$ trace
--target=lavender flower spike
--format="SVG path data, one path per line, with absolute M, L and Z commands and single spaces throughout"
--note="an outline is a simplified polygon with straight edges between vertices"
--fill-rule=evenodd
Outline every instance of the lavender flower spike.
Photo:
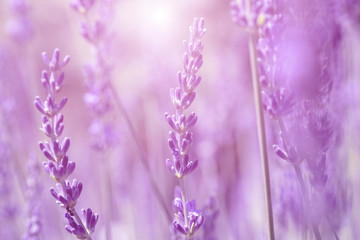
M 60 112 L 67 102 L 67 98 L 63 98 L 58 104 L 54 97 L 61 89 L 63 85 L 64 73 L 60 71 L 70 61 L 70 57 L 66 56 L 61 62 L 59 49 L 55 49 L 51 60 L 46 53 L 42 54 L 43 60 L 50 70 L 50 74 L 44 69 L 41 77 L 42 85 L 48 95 L 44 102 L 38 97 L 35 98 L 35 106 L 42 115 L 42 130 L 49 139 L 49 141 L 39 142 L 40 149 L 47 160 L 43 162 L 43 166 L 46 171 L 55 182 L 57 190 L 51 187 L 50 192 L 54 197 L 59 205 L 65 209 L 65 216 L 68 220 L 70 225 L 65 228 L 76 237 L 80 239 L 86 239 L 91 240 L 91 235 L 94 231 L 99 216 L 89 209 L 87 211 L 84 223 L 76 211 L 75 207 L 82 191 L 83 185 L 75 179 L 70 183 L 67 179 L 72 174 L 75 169 L 75 163 L 70 161 L 67 155 L 67 152 L 70 146 L 70 139 L 65 137 L 60 145 L 60 138 L 64 128 L 64 116 Z
M 204 27 L 204 19 L 195 18 L 193 24 L 190 28 L 190 36 L 188 41 L 184 41 L 185 50 L 183 62 L 183 71 L 177 73 L 177 78 L 179 86 L 170 90 L 170 94 L 171 100 L 176 110 L 176 114 L 165 113 L 166 120 L 173 130 L 169 132 L 169 146 L 173 154 L 172 159 L 167 159 L 166 163 L 169 169 L 178 179 L 182 179 L 186 175 L 192 172 L 198 166 L 198 161 L 189 159 L 188 151 L 192 143 L 192 134 L 190 130 L 195 124 L 197 120 L 197 117 L 194 112 L 187 118 L 183 113 L 191 104 L 194 100 L 196 95 L 194 91 L 202 79 L 196 75 L 203 63 L 202 56 L 203 45 L 200 38 L 205 34 L 206 30 Z
M 166 165 L 174 176 L 179 179 L 181 187 L 177 187 L 175 191 L 175 198 L 174 202 L 175 218 L 173 222 L 173 229 L 191 239 L 202 224 L 204 219 L 200 211 L 196 209 L 196 205 L 195 200 L 187 201 L 184 186 L 184 177 L 194 171 L 198 165 L 198 160 L 191 160 L 189 156 L 189 151 L 193 141 L 193 135 L 190 129 L 197 123 L 197 115 L 193 112 L 187 117 L 184 112 L 188 109 L 194 100 L 196 95 L 194 91 L 201 81 L 201 77 L 196 75 L 203 63 L 202 53 L 203 47 L 201 39 L 206 31 L 203 18 L 195 18 L 191 27 L 190 25 L 190 36 L 188 41 L 184 41 L 185 51 L 183 59 L 183 70 L 177 73 L 178 87 L 174 88 L 170 90 L 170 97 L 175 109 L 175 114 L 164 113 L 166 120 L 172 129 L 169 133 L 168 143 L 172 153 L 172 158 L 166 160 Z

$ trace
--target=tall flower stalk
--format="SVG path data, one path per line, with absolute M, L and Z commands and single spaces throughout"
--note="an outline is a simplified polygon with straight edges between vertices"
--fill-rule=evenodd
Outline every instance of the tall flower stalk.
M 262 105 L 261 90 L 257 64 L 256 46 L 257 38 L 258 24 L 262 24 L 265 18 L 261 11 L 267 8 L 266 3 L 262 3 L 261 1 L 255 1 L 248 0 L 244 1 L 232 1 L 231 3 L 233 19 L 239 25 L 247 28 L 249 35 L 248 42 L 250 63 L 251 67 L 251 76 L 253 84 L 255 106 L 258 132 L 258 137 L 263 173 L 267 215 L 268 231 L 269 239 L 274 240 L 275 236 L 273 214 L 272 203 L 271 188 L 268 156 L 267 149 L 267 144 L 264 117 Z
M 276 135 L 277 140 L 273 147 L 275 154 L 280 158 L 287 161 L 293 167 L 302 198 L 298 200 L 303 207 L 303 222 L 299 225 L 312 229 L 315 239 L 319 240 L 325 237 L 325 233 L 321 233 L 319 226 L 322 218 L 327 222 L 333 236 L 338 239 L 333 221 L 323 209 L 314 209 L 328 196 L 334 196 L 333 190 L 326 186 L 328 175 L 327 167 L 329 155 L 336 150 L 328 151 L 332 147 L 336 128 L 332 115 L 329 109 L 330 95 L 334 81 L 338 74 L 336 64 L 338 40 L 336 25 L 332 22 L 324 23 L 323 20 L 317 21 L 324 13 L 328 15 L 329 7 L 320 2 L 314 1 L 314 11 L 303 9 L 301 3 L 295 3 L 290 11 L 286 12 L 289 6 L 283 6 L 281 1 L 255 1 L 248 1 L 246 6 L 248 10 L 247 16 L 241 8 L 241 3 L 232 2 L 232 11 L 235 22 L 240 25 L 248 27 L 254 39 L 249 45 L 250 50 L 255 57 L 251 58 L 252 71 L 257 71 L 256 80 L 262 85 L 256 92 L 261 103 L 258 106 L 261 112 L 262 105 L 268 113 L 278 131 Z M 296 19 L 303 15 L 313 20 L 308 26 L 297 26 Z M 326 24 L 332 27 L 323 32 L 319 32 L 320 27 Z M 303 163 L 308 163 L 305 167 Z M 336 179 L 336 175 L 331 176 Z
M 203 18 L 195 18 L 191 27 L 190 25 L 190 36 L 188 41 L 184 41 L 185 51 L 183 61 L 183 70 L 177 73 L 178 87 L 170 89 L 170 97 L 175 109 L 175 114 L 165 113 L 165 118 L 172 129 L 169 133 L 169 146 L 172 152 L 172 159 L 167 159 L 166 163 L 170 171 L 179 181 L 180 187 L 176 187 L 174 205 L 175 214 L 175 218 L 173 222 L 174 228 L 179 232 L 187 237 L 187 239 L 192 239 L 193 236 L 203 223 L 203 217 L 200 210 L 196 210 L 196 200 L 188 201 L 185 188 L 184 177 L 196 169 L 199 160 L 190 160 L 189 156 L 189 152 L 193 139 L 193 135 L 190 130 L 195 124 L 198 118 L 193 111 L 187 118 L 184 111 L 189 108 L 195 98 L 196 94 L 194 90 L 199 84 L 202 78 L 196 75 L 203 63 L 202 55 L 203 45 L 201 39 L 206 31 Z
M 65 137 L 60 145 L 60 137 L 64 128 L 64 116 L 60 112 L 67 102 L 66 97 L 58 102 L 54 99 L 63 86 L 64 74 L 61 70 L 70 61 L 70 57 L 66 56 L 61 62 L 59 49 L 55 49 L 51 61 L 45 52 L 42 54 L 43 60 L 50 71 L 50 75 L 47 70 L 43 70 L 41 78 L 42 86 L 48 95 L 44 102 L 37 96 L 34 103 L 36 107 L 42 115 L 42 130 L 49 139 L 49 141 L 40 141 L 39 146 L 47 161 L 43 161 L 43 167 L 50 176 L 56 183 L 56 189 L 52 188 L 49 191 L 56 200 L 57 204 L 65 210 L 65 216 L 68 221 L 69 225 L 66 225 L 66 230 L 78 238 L 91 240 L 91 237 L 94 232 L 99 215 L 95 213 L 89 208 L 86 210 L 82 210 L 82 220 L 75 208 L 78 199 L 82 191 L 83 184 L 74 179 L 70 182 L 68 179 L 75 169 L 75 163 L 68 160 L 67 152 L 70 146 L 70 139 Z

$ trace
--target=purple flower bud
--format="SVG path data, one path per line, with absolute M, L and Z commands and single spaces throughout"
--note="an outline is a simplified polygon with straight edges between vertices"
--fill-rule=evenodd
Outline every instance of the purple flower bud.
M 57 182 L 56 186 L 58 190 L 57 193 L 52 187 L 50 190 L 51 193 L 57 201 L 58 204 L 62 207 L 66 209 L 68 208 L 72 208 L 75 206 L 80 195 L 82 190 L 82 183 L 78 183 L 76 179 L 74 179 L 71 185 L 68 181 L 65 181 L 64 188 L 66 189 L 62 189 L 61 184 Z
M 72 216 L 67 212 L 65 214 L 65 218 L 67 218 L 69 223 L 70 224 L 65 226 L 65 227 L 67 231 L 75 236 L 80 239 L 87 239 L 89 235 L 88 234 L 87 232 L 81 224 L 76 223 Z
M 63 72 L 61 72 L 57 80 L 56 81 L 55 91 L 58 92 L 61 88 L 63 83 L 64 77 L 65 76 Z
M 169 136 L 170 138 L 174 143 L 176 146 L 178 143 L 175 133 L 173 131 L 169 131 Z
M 198 165 L 198 160 L 194 160 L 196 161 L 189 161 L 185 168 L 184 167 L 184 171 L 183 174 L 185 175 L 189 174 L 193 171 L 195 170 Z
M 59 68 L 59 63 L 60 53 L 58 48 L 56 48 L 53 52 L 52 60 L 49 62 L 48 66 L 52 72 L 54 72 L 58 70 Z
M 70 146 L 70 139 L 66 137 L 65 139 L 64 137 L 63 143 L 61 145 L 61 151 L 63 155 L 67 155 L 66 154 Z
M 68 97 L 64 97 L 56 107 L 56 113 L 60 111 L 65 105 L 66 104 L 68 99 L 66 98 Z
M 186 94 L 186 99 L 187 100 L 183 99 L 182 98 L 181 105 L 183 108 L 184 109 L 186 109 L 191 105 L 195 98 L 196 94 L 195 92 L 191 92 L 190 94 Z
M 49 68 L 52 72 L 55 72 L 59 70 L 64 66 L 70 61 L 70 57 L 68 56 L 65 57 L 62 62 L 58 61 L 60 60 L 60 52 L 58 48 L 57 48 L 53 51 L 53 55 L 51 60 L 50 61 L 46 52 L 44 52 L 42 53 L 42 57 L 44 62 Z
M 46 115 L 46 112 L 45 107 L 43 103 L 39 97 L 37 96 L 35 99 L 34 103 L 35 107 L 39 110 L 39 112 L 45 115 Z
M 61 67 L 62 65 L 62 67 L 66 65 L 70 62 L 70 58 L 71 59 L 69 55 L 66 55 L 63 60 Z
M 177 129 L 173 120 L 170 114 L 166 113 L 165 112 L 165 117 L 171 128 L 173 128 L 176 132 L 177 130 Z
M 191 143 L 192 142 L 186 139 L 183 139 L 183 141 L 181 147 L 181 154 L 183 155 L 187 153 L 190 147 Z
M 173 155 L 175 155 L 179 154 L 179 149 L 178 149 L 176 144 L 175 143 L 172 139 L 169 139 L 168 141 L 170 149 L 172 150 Z
M 194 75 L 192 75 L 189 81 L 188 86 L 188 92 L 190 92 L 194 90 L 199 84 L 201 82 L 201 78 L 200 76 L 196 78 L 196 76 Z
M 174 166 L 170 159 L 166 159 L 166 164 L 169 170 L 175 175 L 176 175 L 176 171 Z
M 95 227 L 97 223 L 99 216 L 98 214 L 93 212 L 89 207 L 87 210 L 82 209 L 82 214 L 84 219 L 86 219 L 86 223 L 85 224 L 87 229 L 89 230 L 90 234 L 91 234 L 95 231 Z
M 66 155 L 58 164 L 53 162 L 43 162 L 44 169 L 46 170 L 46 171 L 50 176 L 52 178 L 57 182 L 61 182 L 63 181 L 74 171 L 75 167 L 75 163 L 70 161 L 69 163 L 68 158 Z
M 39 142 L 39 146 L 45 157 L 52 161 L 55 161 L 55 159 L 52 154 L 50 147 L 48 143 L 43 144 L 42 142 Z
M 279 145 L 274 144 L 273 147 L 275 153 L 281 158 L 285 160 L 289 160 L 288 155 L 283 149 L 281 149 Z
M 48 137 L 52 137 L 52 128 L 49 122 L 48 121 L 42 124 L 43 125 L 43 129 L 42 129 L 44 132 Z
M 197 73 L 197 72 L 201 67 L 203 63 L 202 56 L 201 54 L 199 57 L 197 57 L 194 63 L 193 70 L 192 68 L 192 73 Z
M 43 52 L 42 55 L 43 62 L 47 65 L 49 65 L 50 61 L 46 52 Z
M 61 154 L 59 146 L 59 142 L 60 141 L 56 140 L 55 141 L 51 139 L 50 142 L 50 148 L 54 156 L 56 156 L 56 161 L 60 160 L 62 157 L 62 156 L 60 157 Z
M 46 70 L 43 70 L 42 72 L 41 79 L 42 85 L 45 90 L 48 91 L 50 90 L 50 83 L 48 75 Z
M 189 129 L 195 125 L 197 121 L 197 117 L 195 113 L 193 111 L 185 122 L 184 124 L 184 128 L 188 130 Z
M 58 138 L 61 134 L 64 128 L 63 119 L 64 119 L 63 114 L 57 114 L 54 119 L 55 131 L 56 138 L 57 136 Z

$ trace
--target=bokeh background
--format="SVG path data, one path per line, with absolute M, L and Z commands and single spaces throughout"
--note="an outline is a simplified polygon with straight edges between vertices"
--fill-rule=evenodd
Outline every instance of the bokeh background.
M 174 187 L 179 183 L 166 167 L 165 160 L 171 156 L 167 143 L 169 127 L 164 117 L 165 112 L 174 113 L 168 89 L 177 86 L 176 73 L 182 69 L 183 40 L 188 38 L 189 29 L 194 17 L 204 17 L 207 32 L 203 39 L 204 49 L 203 53 L 204 63 L 199 73 L 202 77 L 195 100 L 188 112 L 195 111 L 199 118 L 194 128 L 194 141 L 190 155 L 199 160 L 199 166 L 185 181 L 188 197 L 197 201 L 197 206 L 210 216 L 217 215 L 212 226 L 202 227 L 196 235 L 200 239 L 267 239 L 265 201 L 250 70 L 247 32 L 232 22 L 229 1 L 216 0 L 180 1 L 158 0 L 121 0 L 108 2 L 111 6 L 106 26 L 109 36 L 105 41 L 111 81 L 134 127 L 135 133 L 144 152 L 154 180 L 170 210 L 172 206 Z M 40 55 L 44 51 L 51 55 L 54 48 L 60 48 L 61 56 L 70 55 L 72 61 L 64 68 L 65 84 L 59 95 L 68 97 L 69 101 L 64 109 L 65 127 L 63 135 L 72 139 L 68 157 L 78 165 L 72 175 L 85 185 L 77 205 L 77 209 L 90 207 L 101 216 L 92 239 L 170 239 L 170 223 L 155 195 L 146 170 L 140 160 L 141 156 L 123 114 L 111 99 L 113 106 L 104 121 L 111 123 L 111 132 L 116 140 L 107 150 L 99 151 L 92 147 L 93 138 L 92 134 L 94 114 L 83 99 L 87 89 L 84 65 L 95 60 L 96 51 L 81 35 L 80 22 L 86 19 L 91 22 L 99 16 L 98 1 L 86 17 L 73 10 L 68 1 L 52 0 L 23 1 L 19 0 L 0 0 L 0 137 L 2 149 L 0 155 L 0 239 L 21 239 L 27 231 L 34 203 L 41 223 L 39 239 L 73 239 L 65 229 L 64 211 L 57 205 L 48 190 L 54 183 L 40 165 L 45 159 L 36 143 L 46 138 L 40 130 L 41 117 L 33 105 L 34 96 L 46 97 L 40 81 L 41 71 L 46 68 Z M 359 239 L 360 149 L 359 141 L 360 79 L 360 18 L 358 1 L 340 1 L 351 2 L 352 9 L 342 8 L 336 19 L 341 36 L 340 48 L 342 77 L 336 86 L 344 86 L 333 97 L 342 101 L 341 122 L 338 126 L 341 137 L 337 146 L 342 165 L 341 174 L 347 184 L 338 191 L 347 196 L 337 229 L 340 239 Z M 285 207 L 281 201 L 281 188 L 297 188 L 296 183 L 287 187 L 287 173 L 293 169 L 272 153 L 272 138 L 268 141 L 276 229 L 279 239 L 313 239 L 310 233 L 300 234 L 290 215 L 281 215 Z M 302 71 L 304 61 L 290 62 L 297 71 Z M 13 7 L 24 2 L 28 5 L 23 10 Z M 282 1 L 291 6 L 301 1 Z M 306 2 L 302 9 L 312 8 Z M 271 137 L 272 127 L 267 129 Z

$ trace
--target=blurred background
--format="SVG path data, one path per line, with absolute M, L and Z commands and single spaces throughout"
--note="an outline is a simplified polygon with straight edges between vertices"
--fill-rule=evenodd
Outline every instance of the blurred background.
M 63 70 L 65 74 L 64 86 L 58 97 L 68 96 L 68 102 L 63 110 L 65 127 L 62 136 L 71 138 L 69 158 L 77 167 L 70 177 L 81 181 L 84 187 L 76 207 L 78 210 L 90 207 L 101 216 L 92 239 L 171 239 L 169 220 L 154 191 L 148 172 L 141 159 L 143 153 L 153 179 L 171 214 L 174 189 L 178 182 L 168 169 L 164 161 L 172 156 L 167 141 L 170 128 L 164 117 L 165 112 L 174 113 L 168 90 L 177 86 L 176 72 L 182 70 L 184 49 L 183 40 L 188 39 L 189 29 L 194 17 L 204 17 L 207 31 L 203 39 L 203 65 L 198 74 L 202 77 L 194 102 L 186 113 L 196 112 L 199 121 L 193 128 L 194 138 L 189 157 L 200 160 L 198 168 L 184 180 L 189 199 L 194 199 L 206 218 L 194 239 L 267 239 L 267 228 L 262 170 L 257 139 L 257 129 L 250 69 L 247 32 L 232 21 L 229 1 L 214 0 L 182 1 L 156 0 L 110 0 L 96 1 L 87 14 L 78 13 L 65 1 L 56 0 L 50 1 L 0 0 L 0 179 L 0 239 L 21 239 L 31 230 L 37 233 L 32 239 L 74 239 L 65 229 L 64 211 L 55 202 L 48 189 L 56 185 L 41 166 L 45 159 L 38 146 L 38 141 L 47 139 L 40 130 L 42 117 L 33 105 L 35 96 L 46 97 L 40 81 L 41 71 L 46 68 L 41 56 L 44 51 L 51 57 L 54 48 L 60 48 L 61 58 L 69 54 L 72 60 Z M 341 195 L 341 203 L 335 202 L 337 222 L 333 227 L 341 239 L 360 239 L 359 221 L 360 167 L 359 149 L 360 69 L 360 6 L 359 1 L 322 2 L 310 20 L 306 17 L 312 6 L 291 0 L 281 2 L 281 6 L 296 17 L 300 24 L 287 26 L 289 29 L 318 23 L 310 21 L 337 17 L 333 21 L 320 24 L 324 29 L 331 24 L 335 24 L 340 43 L 327 51 L 339 55 L 338 65 L 331 65 L 335 84 L 329 96 L 331 103 L 329 108 L 336 117 L 336 136 L 330 150 L 336 157 L 336 165 L 327 165 L 340 170 L 332 177 L 333 170 L 328 170 L 327 177 L 337 182 L 333 195 Z M 270 118 L 266 114 L 275 224 L 275 229 L 278 239 L 314 239 L 310 230 L 305 232 L 297 225 L 296 206 L 297 182 L 289 180 L 294 174 L 291 166 L 275 155 L 271 149 L 276 135 Z M 134 129 L 130 130 L 123 111 L 119 109 L 114 95 L 104 91 L 103 96 L 111 107 L 100 118 L 88 103 L 91 82 L 86 66 L 98 66 L 99 50 L 106 63 L 106 73 Z M 297 74 L 311 65 L 303 52 L 284 49 L 287 67 Z M 92 23 L 101 18 L 105 38 L 93 42 L 85 40 L 83 22 Z M 335 239 L 332 234 L 325 235 L 329 228 L 324 220 L 319 222 L 325 239 Z M 300 86 L 312 88 L 317 83 L 309 81 Z M 296 48 L 298 43 L 289 38 L 291 49 Z M 290 200 L 283 194 L 284 188 L 292 196 Z M 38 223 L 29 226 L 35 215 Z M 106 146 L 97 147 L 99 141 Z

